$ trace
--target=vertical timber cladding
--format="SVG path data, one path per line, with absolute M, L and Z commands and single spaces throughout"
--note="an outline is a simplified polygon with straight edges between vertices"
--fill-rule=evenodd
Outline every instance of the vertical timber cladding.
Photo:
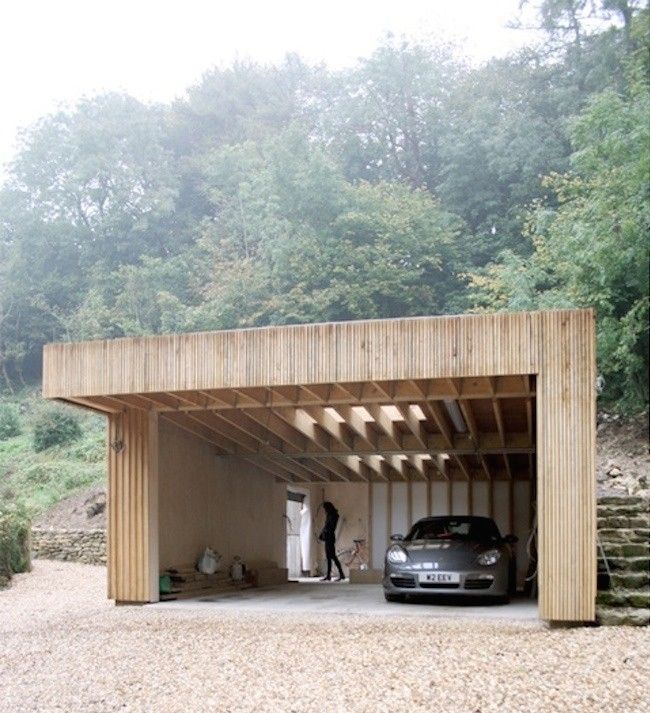
M 547 620 L 568 621 L 593 620 L 595 616 L 596 574 L 596 556 L 595 427 L 596 419 L 594 314 L 590 311 L 540 313 L 542 338 L 540 346 L 540 362 L 537 380 L 538 534 L 539 566 L 539 616 Z
M 158 600 L 158 533 L 157 529 L 158 423 L 157 413 L 129 409 L 109 416 L 108 443 L 109 469 L 108 500 L 108 597 L 121 602 L 149 602 Z
M 596 570 L 595 544 L 595 361 L 593 311 L 563 311 L 384 320 L 257 329 L 107 341 L 45 345 L 42 393 L 47 397 L 67 399 L 92 406 L 95 397 L 138 393 L 412 379 L 454 378 L 524 374 L 536 374 L 540 617 L 550 620 L 590 620 L 594 618 Z M 156 416 L 130 410 L 110 416 L 110 442 L 124 440 L 124 450 L 110 449 L 110 597 L 123 601 L 151 601 L 157 597 Z M 379 490 L 371 496 L 376 503 L 381 499 Z

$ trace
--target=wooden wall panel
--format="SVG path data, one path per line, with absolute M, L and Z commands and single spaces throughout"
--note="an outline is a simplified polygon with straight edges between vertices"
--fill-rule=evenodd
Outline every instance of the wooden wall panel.
M 109 418 L 108 439 L 109 478 L 108 483 L 108 596 L 116 601 L 131 602 L 158 601 L 158 520 L 157 516 L 158 476 L 157 454 L 158 432 L 157 413 L 148 414 L 137 410 L 128 410 Z
M 595 342 L 592 310 L 384 320 L 230 331 L 45 346 L 43 395 L 54 398 L 237 387 L 525 374 L 537 375 L 537 428 L 540 616 L 550 620 L 589 620 L 594 618 L 596 570 L 595 547 Z M 155 595 L 157 570 L 156 465 L 152 444 L 158 435 L 154 416 L 128 411 L 111 417 L 110 440 L 124 440 L 127 448 L 118 453 L 110 450 L 110 573 L 109 590 L 114 599 L 145 602 Z M 373 489 L 373 564 L 382 546 L 381 533 L 391 518 L 391 486 Z M 451 498 L 433 483 L 430 504 L 433 512 L 449 510 Z M 494 490 L 494 510 L 501 508 Z
M 538 415 L 537 440 L 540 606 L 540 617 L 549 620 L 593 620 L 595 616 L 596 570 L 595 413 L 595 354 L 594 317 L 591 312 L 565 312 L 542 314 L 543 339 L 541 345 L 541 361 L 537 384 L 537 407 Z
M 537 373 L 539 312 L 447 317 L 431 317 L 268 328 L 90 342 L 49 344 L 44 347 L 43 393 L 46 397 L 57 398 L 218 388 L 428 378 Z

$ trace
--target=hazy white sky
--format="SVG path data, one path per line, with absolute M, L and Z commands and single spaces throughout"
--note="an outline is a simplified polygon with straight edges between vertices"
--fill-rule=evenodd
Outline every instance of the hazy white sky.
M 3 105 L 0 111 L 0 165 L 11 159 L 15 150 L 17 131 L 59 106 L 73 104 L 79 97 L 107 90 L 124 90 L 144 101 L 167 101 L 179 96 L 211 66 L 227 64 L 235 58 L 250 58 L 264 62 L 279 62 L 287 52 L 297 52 L 306 59 L 336 67 L 353 64 L 358 57 L 368 55 L 387 31 L 414 37 L 431 36 L 461 42 L 468 57 L 477 63 L 515 49 L 530 39 L 524 32 L 506 29 L 505 24 L 517 15 L 518 0 L 307 0 L 183 0 L 0 0 L 0 59 Z

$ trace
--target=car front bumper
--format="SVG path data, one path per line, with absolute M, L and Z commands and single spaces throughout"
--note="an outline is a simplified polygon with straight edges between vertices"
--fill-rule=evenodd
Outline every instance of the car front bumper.
M 386 594 L 397 595 L 441 595 L 483 597 L 503 597 L 508 595 L 508 573 L 507 568 L 499 567 L 492 569 L 475 569 L 464 571 L 453 570 L 459 577 L 459 583 L 447 584 L 430 583 L 419 580 L 422 570 L 407 569 L 398 567 L 390 567 L 384 571 L 383 586 Z

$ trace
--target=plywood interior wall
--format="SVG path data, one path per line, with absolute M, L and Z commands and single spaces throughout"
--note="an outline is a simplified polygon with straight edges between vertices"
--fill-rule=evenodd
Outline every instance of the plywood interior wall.
M 159 513 L 160 548 L 160 568 L 194 563 L 206 546 L 211 546 L 222 555 L 226 564 L 230 564 L 234 555 L 240 555 L 248 564 L 271 564 L 282 567 L 285 559 L 285 527 L 286 489 L 252 464 L 242 459 L 216 456 L 212 446 L 167 422 L 161 420 L 160 438 Z

